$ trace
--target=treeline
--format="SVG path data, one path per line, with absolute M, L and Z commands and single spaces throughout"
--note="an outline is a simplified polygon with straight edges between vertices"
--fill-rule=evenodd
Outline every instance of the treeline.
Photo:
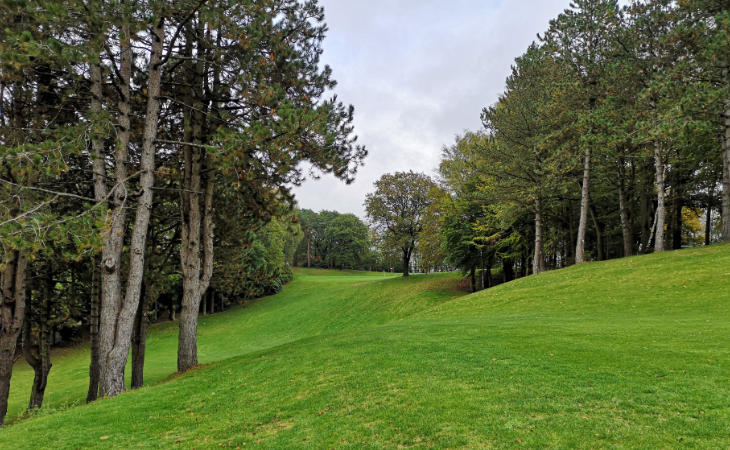
M 366 202 L 369 219 L 406 261 L 419 249 L 470 275 L 472 289 L 489 286 L 493 267 L 501 271 L 501 280 L 584 262 L 730 240 L 730 9 L 724 0 L 636 1 L 622 8 L 613 0 L 574 0 L 569 9 L 550 22 L 548 30 L 516 60 L 499 101 L 482 111 L 483 130 L 464 134 L 444 150 L 437 180 L 411 172 L 383 176 Z
M 370 270 L 376 263 L 372 249 L 369 229 L 358 217 L 352 214 L 341 214 L 335 211 L 324 210 L 318 213 L 307 209 L 298 210 L 299 223 L 303 233 L 303 237 L 295 254 L 295 264 L 302 267 L 311 267 L 337 269 L 357 269 Z
M 551 21 L 548 30 L 516 60 L 499 101 L 482 112 L 484 131 L 466 134 L 445 150 L 440 170 L 447 193 L 443 224 L 447 243 L 452 234 L 469 237 L 469 244 L 458 253 L 462 268 L 481 264 L 482 258 L 506 260 L 505 270 L 515 263 L 524 274 L 579 263 L 730 239 L 730 79 L 728 75 L 730 48 L 730 10 L 725 2 L 700 0 L 635 2 L 621 9 L 613 0 L 576 0 L 563 14 Z
M 0 425 L 4 420 L 13 365 L 20 345 L 36 374 L 30 407 L 40 407 L 51 363 L 49 348 L 58 333 L 80 334 L 87 327 L 92 345 L 88 401 L 125 390 L 124 370 L 131 349 L 133 362 L 132 386 L 142 385 L 145 335 L 148 319 L 165 313 L 179 318 L 178 371 L 197 365 L 197 314 L 232 302 L 277 291 L 291 275 L 288 267 L 303 235 L 292 213 L 293 197 L 289 189 L 303 181 L 302 164 L 350 182 L 366 153 L 352 133 L 353 108 L 326 94 L 335 84 L 329 67 L 320 65 L 321 44 L 326 30 L 323 11 L 316 1 L 270 0 L 251 2 L 201 0 L 118 2 L 0 0 L 0 202 Z

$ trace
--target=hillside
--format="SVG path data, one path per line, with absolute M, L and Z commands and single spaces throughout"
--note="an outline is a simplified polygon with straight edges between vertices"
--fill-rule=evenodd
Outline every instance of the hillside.
M 577 447 L 665 447 L 683 445 L 713 448 L 730 446 L 730 246 L 717 246 L 584 265 L 530 277 L 457 299 L 452 275 L 415 276 L 408 280 L 375 274 L 304 271 L 279 295 L 261 300 L 247 307 L 201 320 L 201 360 L 211 363 L 189 373 L 92 405 L 67 408 L 63 406 L 83 397 L 87 359 L 85 348 L 58 353 L 49 383 L 48 411 L 0 430 L 0 445 L 11 448 L 100 446 L 207 447 L 256 445 L 267 447 L 352 447 L 436 446 L 503 447 L 511 445 Z M 171 323 L 152 328 L 147 369 L 148 381 L 160 380 L 174 370 L 175 329 Z M 19 366 L 14 379 L 11 415 L 18 415 L 27 394 L 28 372 Z

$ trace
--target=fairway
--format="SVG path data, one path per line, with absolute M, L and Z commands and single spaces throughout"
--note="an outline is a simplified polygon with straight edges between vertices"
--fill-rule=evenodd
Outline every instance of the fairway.
M 455 290 L 456 274 L 418 275 L 405 279 L 387 274 L 301 270 L 282 293 L 230 311 L 201 319 L 200 340 L 201 367 L 183 375 L 167 378 L 175 368 L 176 325 L 169 323 L 154 326 L 149 340 L 146 374 L 149 387 L 89 405 L 70 407 L 84 398 L 89 349 L 82 347 L 56 352 L 44 409 L 38 417 L 16 420 L 26 401 L 31 373 L 24 365 L 16 365 L 11 402 L 11 425 L 0 431 L 0 446 L 7 448 L 35 448 L 50 445 L 61 448 L 150 446 L 191 448 L 260 446 L 265 448 L 402 447 L 625 447 L 661 448 L 683 446 L 721 448 L 730 446 L 730 246 L 724 245 L 588 264 L 532 276 L 469 296 Z

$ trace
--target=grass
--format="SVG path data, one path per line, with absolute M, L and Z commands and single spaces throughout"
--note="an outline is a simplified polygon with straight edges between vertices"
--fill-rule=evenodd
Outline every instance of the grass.
M 201 319 L 200 355 L 208 365 L 172 379 L 90 405 L 67 407 L 68 403 L 83 397 L 88 359 L 83 348 L 57 354 L 47 397 L 51 410 L 0 430 L 0 446 L 31 448 L 52 445 L 63 448 L 148 446 L 153 447 L 392 447 L 617 447 L 662 448 L 680 446 L 727 449 L 730 442 L 730 246 L 717 246 L 584 265 L 531 277 L 458 299 L 453 275 L 415 276 L 406 280 L 380 274 L 302 271 L 282 293 L 244 308 Z M 149 379 L 160 380 L 174 371 L 175 330 L 171 323 L 152 328 L 146 372 Z M 30 374 L 19 365 L 14 376 L 13 414 L 17 416 L 25 401 Z

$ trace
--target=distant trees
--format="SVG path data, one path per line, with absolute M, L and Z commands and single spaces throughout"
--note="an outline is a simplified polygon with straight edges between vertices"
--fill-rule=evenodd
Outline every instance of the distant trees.
M 431 192 L 437 185 L 426 175 L 410 171 L 384 175 L 375 182 L 375 191 L 367 195 L 365 202 L 367 216 L 376 230 L 382 235 L 385 246 L 394 249 L 398 249 L 402 257 L 403 275 L 408 277 L 411 259 L 422 231 L 426 222 L 425 216 L 434 199 Z
M 303 234 L 299 225 L 291 214 L 276 218 L 254 231 L 241 226 L 235 222 L 226 221 L 222 218 L 218 220 L 216 228 L 219 232 L 214 268 L 215 277 L 211 281 L 211 287 L 217 296 L 242 301 L 266 295 L 271 295 L 279 292 L 285 283 L 291 280 L 293 276 L 291 268 L 295 251 L 302 239 Z M 214 299 L 209 295 L 201 300 L 212 305 Z M 203 312 L 212 309 L 204 303 Z
M 323 211 L 316 213 L 306 208 L 297 212 L 304 235 L 295 256 L 296 263 L 301 266 L 348 269 L 362 268 L 370 262 L 370 240 L 367 226 L 356 216 L 352 214 L 343 214 L 333 211 Z

